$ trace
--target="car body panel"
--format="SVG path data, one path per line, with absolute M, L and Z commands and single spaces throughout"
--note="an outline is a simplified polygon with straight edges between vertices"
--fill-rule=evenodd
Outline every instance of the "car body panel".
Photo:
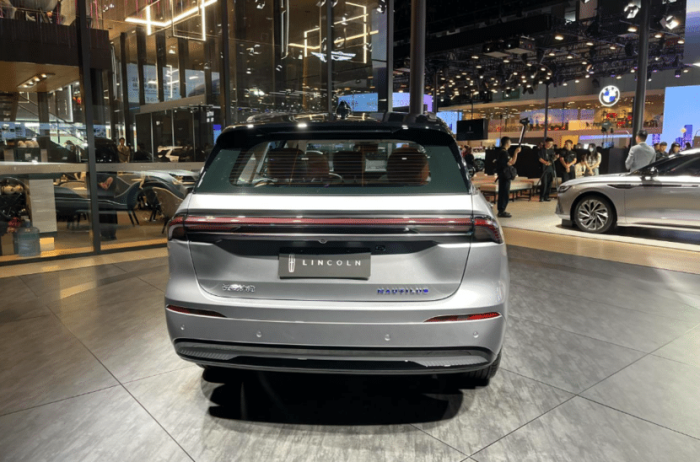
M 638 225 L 682 227 L 700 227 L 700 176 L 667 174 L 653 175 L 641 172 L 604 175 L 580 178 L 566 182 L 560 188 L 556 213 L 562 220 L 573 220 L 574 209 L 578 199 L 584 195 L 595 194 L 603 196 L 610 200 L 615 209 L 618 225 Z M 683 153 L 684 158 L 698 158 L 700 153 Z M 660 161 L 649 166 L 661 165 Z
M 426 373 L 466 371 L 487 368 L 501 351 L 506 328 L 509 279 L 505 243 L 478 240 L 470 233 L 423 233 L 408 227 L 404 232 L 374 230 L 372 226 L 315 232 L 300 225 L 290 231 L 260 232 L 231 224 L 226 232 L 206 230 L 168 241 L 170 272 L 165 298 L 168 329 L 177 353 L 184 359 L 199 363 L 251 369 L 355 373 Z M 241 218 L 260 217 L 319 220 L 336 219 L 390 219 L 476 217 L 496 224 L 491 205 L 469 183 L 452 139 L 456 165 L 464 176 L 464 191 L 448 194 L 380 194 L 324 194 L 322 189 L 311 194 L 271 193 L 204 193 L 194 190 L 180 206 L 178 213 L 187 218 L 225 217 L 226 224 Z M 371 254 L 371 274 L 368 279 L 331 278 L 282 279 L 278 273 L 280 255 L 290 248 L 321 254 L 327 248 L 352 252 L 358 248 Z M 429 139 L 432 131 L 427 126 L 359 124 L 357 130 L 348 123 L 329 124 L 309 122 L 309 130 L 331 139 L 352 139 L 356 132 L 359 139 L 395 137 L 398 129 L 406 138 Z M 246 132 L 253 142 L 283 133 L 290 127 L 273 123 Z M 498 313 L 487 319 L 447 322 L 426 322 L 437 317 L 477 314 Z M 426 288 L 425 292 L 411 291 L 414 287 Z M 246 290 L 228 290 L 232 286 Z

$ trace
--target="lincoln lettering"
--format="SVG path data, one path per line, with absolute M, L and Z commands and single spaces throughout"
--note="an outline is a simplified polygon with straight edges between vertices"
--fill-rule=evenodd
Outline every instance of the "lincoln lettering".
M 346 261 L 338 260 L 335 261 L 331 260 L 312 260 L 301 260 L 301 266 L 335 266 L 358 267 L 362 267 L 362 260 L 353 260 L 355 261 L 345 260 Z

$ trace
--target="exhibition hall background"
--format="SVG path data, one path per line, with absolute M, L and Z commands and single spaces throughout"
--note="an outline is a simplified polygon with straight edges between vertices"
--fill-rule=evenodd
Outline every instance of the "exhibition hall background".
M 375 93 L 373 112 L 387 110 L 390 81 L 387 77 L 387 30 L 390 25 L 386 0 L 297 1 L 227 0 L 126 1 L 102 0 L 76 2 L 51 0 L 13 0 L 0 8 L 0 67 L 5 75 L 0 81 L 0 151 L 0 187 L 5 220 L 0 220 L 1 264 L 18 260 L 17 230 L 21 230 L 22 217 L 28 217 L 41 236 L 41 257 L 164 244 L 163 225 L 190 189 L 223 127 L 255 116 L 278 112 L 323 113 L 346 92 Z M 118 138 L 125 138 L 126 149 L 117 145 Z M 329 37 L 329 13 L 333 26 Z
M 204 161 L 224 127 L 277 113 L 314 114 L 332 112 L 344 100 L 357 115 L 393 110 L 406 112 L 409 105 L 410 36 L 410 3 L 387 0 L 89 0 L 2 0 L 0 8 L 0 264 L 44 258 L 165 245 L 164 225 L 195 183 Z M 427 12 L 424 108 L 442 118 L 455 132 L 458 119 L 488 119 L 487 139 L 466 142 L 479 152 L 492 147 L 500 136 L 520 136 L 520 118 L 531 120 L 524 141 L 537 145 L 547 133 L 560 146 L 565 139 L 625 151 L 631 141 L 639 59 L 639 17 L 629 15 L 629 2 L 620 0 L 580 2 L 514 2 L 512 10 L 459 11 L 457 0 L 433 2 Z M 700 0 L 668 2 L 654 1 L 653 15 L 678 18 L 677 25 L 652 20 L 642 124 L 653 140 L 700 146 L 700 116 L 693 103 L 700 97 L 700 50 L 696 29 Z M 601 105 L 598 93 L 612 84 L 619 89 L 619 99 L 612 108 Z M 19 241 L 39 234 L 39 248 L 22 247 Z M 24 229 L 23 219 L 31 220 L 31 228 Z M 513 44 L 513 49 L 494 49 Z

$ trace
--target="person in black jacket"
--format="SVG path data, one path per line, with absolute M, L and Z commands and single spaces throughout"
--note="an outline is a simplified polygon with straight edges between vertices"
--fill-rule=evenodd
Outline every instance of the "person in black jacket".
M 511 179 L 506 177 L 505 170 L 516 163 L 518 154 L 522 148 L 516 147 L 512 159 L 509 155 L 508 150 L 511 145 L 511 139 L 507 136 L 501 138 L 500 147 L 496 154 L 496 159 L 498 179 L 498 200 L 497 202 L 498 216 L 505 218 L 513 216 L 506 211 L 509 199 Z
M 540 151 L 538 157 L 539 157 L 539 161 L 542 165 L 543 173 L 541 178 L 540 201 L 550 201 L 550 194 L 551 186 L 554 174 L 554 164 L 559 157 L 555 152 L 553 145 L 554 145 L 554 139 L 547 137 L 544 146 Z
M 563 151 L 560 154 L 560 162 L 562 166 L 561 172 L 562 174 L 562 183 L 572 179 L 576 178 L 576 165 L 578 161 L 576 153 L 573 149 L 573 142 L 570 140 L 566 140 Z

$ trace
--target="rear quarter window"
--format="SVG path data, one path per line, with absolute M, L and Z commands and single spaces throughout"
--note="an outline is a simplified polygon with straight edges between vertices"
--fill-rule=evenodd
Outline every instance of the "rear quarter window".
M 299 140 L 262 142 L 248 148 L 221 148 L 209 164 L 196 189 L 197 193 L 286 194 L 379 195 L 392 194 L 443 194 L 466 193 L 469 187 L 458 160 L 449 146 L 422 145 L 411 141 L 393 140 Z

